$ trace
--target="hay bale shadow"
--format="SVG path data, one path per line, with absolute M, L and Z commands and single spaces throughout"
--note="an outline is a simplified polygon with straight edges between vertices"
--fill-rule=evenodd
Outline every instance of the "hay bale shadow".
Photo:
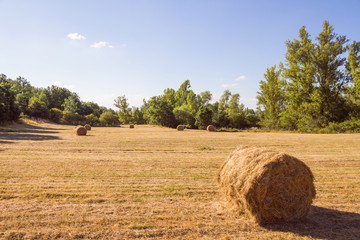
M 340 211 L 331 209 L 314 206 L 312 206 L 311 213 L 307 219 L 303 221 L 294 223 L 270 224 L 262 224 L 261 226 L 269 230 L 275 231 L 286 232 L 290 232 L 298 234 L 304 236 L 308 236 L 314 238 L 318 238 L 330 240 L 337 239 L 360 239 L 360 214 L 356 213 Z

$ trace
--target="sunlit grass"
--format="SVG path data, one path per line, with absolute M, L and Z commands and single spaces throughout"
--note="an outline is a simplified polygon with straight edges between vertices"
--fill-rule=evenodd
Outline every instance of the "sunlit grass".
M 181 133 L 173 129 L 148 126 L 137 126 L 133 129 L 123 128 L 93 128 L 90 132 L 90 136 L 78 137 L 73 134 L 73 126 L 40 124 L 30 131 L 23 131 L 24 126 L 9 127 L 17 131 L 11 132 L 1 132 L 0 159 L 0 238 L 36 238 L 43 239 L 60 238 L 64 239 L 83 238 L 109 238 L 132 239 L 136 238 L 223 239 L 331 239 L 341 235 L 346 239 L 354 239 L 359 232 L 355 226 L 360 222 L 360 149 L 359 145 L 360 135 L 356 134 L 317 135 L 309 134 L 238 132 L 211 132 L 187 129 Z M 229 208 L 217 187 L 216 174 L 220 166 L 232 150 L 240 145 L 252 145 L 265 146 L 294 155 L 308 164 L 314 173 L 317 196 L 313 205 L 325 208 L 320 214 L 309 217 L 309 222 L 296 225 L 285 225 L 281 228 L 256 226 L 246 216 L 237 214 Z M 337 231 L 332 231 L 330 226 L 335 224 L 339 226 Z M 341 216 L 332 221 L 331 216 Z

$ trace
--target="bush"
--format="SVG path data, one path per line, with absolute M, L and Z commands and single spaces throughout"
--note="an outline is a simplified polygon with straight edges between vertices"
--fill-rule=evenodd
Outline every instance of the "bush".
M 101 125 L 104 126 L 115 126 L 120 124 L 118 117 L 119 116 L 111 112 L 105 112 L 101 114 L 99 120 Z
M 53 109 L 50 109 L 49 117 L 51 121 L 58 123 L 59 123 L 62 117 L 62 111 L 60 109 L 56 108 L 51 108 Z
M 85 116 L 86 122 L 92 126 L 96 126 L 100 124 L 100 121 L 98 117 L 94 114 L 90 114 Z
M 62 117 L 61 119 L 62 123 L 76 125 L 84 125 L 86 122 L 86 118 L 83 116 L 73 112 L 67 111 L 64 110 L 62 113 Z
M 360 120 L 355 118 L 351 118 L 353 119 L 347 120 L 339 124 L 340 128 L 344 131 L 356 132 L 360 132 Z

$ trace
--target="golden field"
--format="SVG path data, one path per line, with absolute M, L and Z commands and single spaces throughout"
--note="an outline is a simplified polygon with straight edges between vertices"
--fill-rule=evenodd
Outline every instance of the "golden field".
M 44 123 L 36 125 L 23 124 L 4 127 L 0 133 L 0 239 L 270 239 L 360 239 L 360 134 L 320 134 L 233 132 L 208 132 L 200 130 L 177 131 L 173 129 L 150 126 L 99 128 L 93 127 L 87 136 L 75 136 L 73 126 L 58 125 Z M 290 154 L 304 161 L 313 171 L 317 193 L 310 216 L 305 221 L 296 223 L 259 225 L 252 223 L 247 216 L 238 214 L 226 202 L 216 183 L 216 173 L 231 151 L 240 145 L 264 146 Z

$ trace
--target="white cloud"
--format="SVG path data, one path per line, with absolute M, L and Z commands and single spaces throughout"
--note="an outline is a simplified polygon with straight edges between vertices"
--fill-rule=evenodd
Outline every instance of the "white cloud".
M 221 87 L 224 88 L 230 88 L 235 87 L 239 84 L 235 83 L 230 83 L 232 84 L 222 84 Z
M 69 38 L 73 40 L 82 40 L 86 39 L 86 37 L 78 33 L 70 33 L 66 36 Z
M 247 78 L 245 75 L 239 75 L 238 77 L 233 80 L 236 82 L 238 82 Z
M 96 42 L 91 45 L 90 46 L 90 47 L 95 48 L 104 48 L 102 47 L 114 48 L 114 46 L 109 43 L 105 41 L 98 41 L 100 42 Z

